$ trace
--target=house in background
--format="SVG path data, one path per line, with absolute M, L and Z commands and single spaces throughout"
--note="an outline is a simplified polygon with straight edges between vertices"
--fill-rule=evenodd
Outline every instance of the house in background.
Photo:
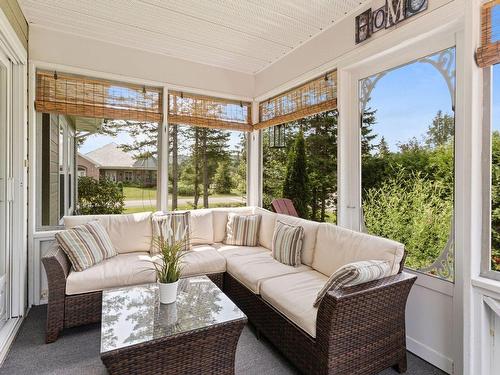
M 77 177 L 91 177 L 99 181 L 99 164 L 88 156 L 77 152 Z
M 77 161 L 78 175 L 92 177 L 96 179 L 106 178 L 116 182 L 121 182 L 135 184 L 140 184 L 141 186 L 150 187 L 156 186 L 157 182 L 157 161 L 153 156 L 146 159 L 139 159 L 130 153 L 124 151 L 115 143 L 109 143 L 109 144 L 83 155 L 78 152 Z

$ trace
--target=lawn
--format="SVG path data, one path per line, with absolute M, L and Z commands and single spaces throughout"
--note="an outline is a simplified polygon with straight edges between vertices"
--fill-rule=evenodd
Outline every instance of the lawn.
M 156 194 L 157 190 L 156 187 L 147 188 L 143 187 L 123 187 L 124 197 L 125 195 L 125 200 L 156 200 Z
M 149 212 L 154 212 L 158 210 L 156 206 L 148 205 L 144 205 L 142 206 L 126 207 L 123 213 L 133 213 L 146 212 L 151 211 Z M 232 202 L 230 203 L 217 203 L 209 204 L 209 208 L 224 207 L 239 207 L 245 204 L 240 204 L 236 202 Z M 193 209 L 193 205 L 187 204 L 178 206 L 177 210 L 189 210 Z M 203 208 L 201 205 L 197 208 Z

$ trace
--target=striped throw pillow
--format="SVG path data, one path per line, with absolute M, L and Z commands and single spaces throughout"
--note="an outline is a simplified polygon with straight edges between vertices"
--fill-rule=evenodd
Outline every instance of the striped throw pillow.
M 293 226 L 282 222 L 278 220 L 276 223 L 272 241 L 272 253 L 274 258 L 278 261 L 284 264 L 296 267 L 301 264 L 301 255 L 304 230 L 303 226 Z
M 226 231 L 226 237 L 224 243 L 229 245 L 248 246 L 258 246 L 258 238 L 261 219 L 261 215 L 240 215 L 233 213 L 229 213 Z
M 157 238 L 161 241 L 165 241 L 170 245 L 174 242 L 184 241 L 184 250 L 187 251 L 191 249 L 190 238 L 190 211 L 172 211 L 174 212 L 161 213 L 161 212 L 153 214 L 152 220 L 153 230 L 153 238 Z M 159 253 L 159 249 L 156 245 L 152 247 L 152 253 L 155 254 Z
M 313 307 L 318 307 L 321 301 L 328 291 L 361 284 L 383 278 L 390 275 L 392 269 L 389 261 L 369 260 L 371 261 L 361 261 L 348 264 L 343 266 L 333 273 L 318 294 Z
M 116 251 L 106 230 L 98 221 L 91 221 L 91 222 L 58 232 L 55 236 L 59 244 L 69 259 L 75 271 L 82 271 L 104 260 L 117 255 Z

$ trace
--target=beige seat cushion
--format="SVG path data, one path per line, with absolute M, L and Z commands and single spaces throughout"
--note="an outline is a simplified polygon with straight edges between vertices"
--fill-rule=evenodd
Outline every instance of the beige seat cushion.
M 190 241 L 192 245 L 206 244 L 210 244 L 214 243 L 213 220 L 213 216 L 212 209 L 199 209 L 195 210 L 191 210 L 190 219 L 190 229 L 191 233 L 190 236 Z
M 236 213 L 240 215 L 252 215 L 253 211 L 252 207 L 235 207 L 233 208 L 216 208 L 212 209 L 213 217 L 213 224 L 214 242 L 216 243 L 223 242 L 226 236 L 226 229 L 228 217 L 228 213 Z
M 385 260 L 390 262 L 391 268 L 391 275 L 395 274 L 399 271 L 400 263 L 404 253 L 404 247 L 401 243 L 387 239 L 363 233 L 353 231 L 331 224 L 325 223 L 321 223 L 318 230 L 317 242 L 312 267 L 325 275 L 330 276 L 341 267 L 347 264 L 360 261 L 377 260 Z
M 95 215 L 65 216 L 64 219 L 65 228 L 72 228 L 78 225 L 85 224 L 93 220 L 99 221 L 107 231 L 112 242 L 118 254 L 142 251 L 150 251 L 152 244 L 152 234 L 151 211 L 142 213 L 115 215 Z
M 101 291 L 105 289 L 153 282 L 156 280 L 154 268 L 151 262 L 151 258 L 147 252 L 135 252 L 133 253 L 124 253 L 108 259 L 83 271 L 79 272 L 71 271 L 68 276 L 66 286 L 66 294 L 70 295 L 90 292 Z
M 316 327 L 317 309 L 313 305 L 318 293 L 329 278 L 314 270 L 304 272 L 296 273 L 265 280 L 261 283 L 260 290 L 262 298 L 268 302 L 295 324 L 313 337 L 316 337 Z
M 182 276 L 193 276 L 225 272 L 226 268 L 226 259 L 221 255 L 217 251 L 214 247 L 207 245 L 199 245 L 193 247 L 191 251 L 187 252 L 185 256 L 182 259 L 182 263 L 183 267 L 182 272 Z
M 270 252 L 265 252 L 257 254 L 244 256 L 234 256 L 225 258 L 227 262 L 226 264 L 227 272 L 254 293 L 259 294 L 260 290 L 260 286 L 263 281 L 270 278 L 288 274 L 302 272 L 310 269 L 308 266 L 302 265 L 298 267 L 287 266 L 275 260 Z
M 182 267 L 181 276 L 185 277 L 203 275 L 207 274 L 222 273 L 226 271 L 226 259 L 221 255 L 217 251 L 212 245 L 196 245 L 182 257 L 181 261 Z M 161 259 L 159 254 L 152 257 L 156 263 Z
M 216 244 L 215 246 L 220 254 L 226 258 L 236 256 L 245 256 L 263 253 L 269 253 L 269 250 L 263 247 L 259 246 L 255 247 L 245 246 L 232 245 L 222 244 Z
M 306 265 L 311 266 L 313 262 L 314 253 L 316 242 L 317 232 L 319 227 L 319 223 L 312 221 L 299 218 L 287 215 L 279 214 L 277 216 L 277 220 L 289 225 L 296 226 L 302 226 L 304 229 L 303 243 L 302 245 L 301 262 Z
M 278 214 L 259 207 L 254 207 L 254 214 L 261 214 L 261 219 L 259 235 L 259 245 L 271 250 L 272 246 L 272 242 L 275 225 Z

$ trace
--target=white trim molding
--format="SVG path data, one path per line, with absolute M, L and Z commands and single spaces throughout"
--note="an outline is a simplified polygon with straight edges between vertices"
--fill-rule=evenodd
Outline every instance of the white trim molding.
M 0 50 L 8 57 L 12 64 L 10 88 L 9 96 L 11 100 L 9 109 L 10 115 L 7 126 L 11 135 L 10 139 L 15 147 L 10 147 L 8 158 L 11 166 L 10 177 L 13 182 L 12 196 L 13 204 L 8 229 L 10 233 L 11 245 L 9 262 L 11 287 L 10 293 L 11 299 L 10 317 L 0 331 L 0 363 L 2 362 L 11 345 L 26 312 L 27 275 L 27 225 L 26 221 L 27 215 L 27 114 L 27 52 L 4 13 L 0 10 Z

